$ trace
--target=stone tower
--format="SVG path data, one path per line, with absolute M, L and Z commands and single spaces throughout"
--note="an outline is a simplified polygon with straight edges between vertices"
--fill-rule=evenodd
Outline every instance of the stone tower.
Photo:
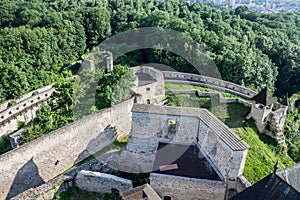
M 284 134 L 283 136 L 284 129 L 284 125 L 286 117 L 288 106 L 288 98 L 286 95 L 281 103 L 278 103 L 272 96 L 268 88 L 262 89 L 262 91 L 252 98 L 253 102 L 252 103 L 251 112 L 249 118 L 252 117 L 255 121 L 255 123 L 260 133 L 264 133 L 269 136 L 275 139 L 279 143 L 285 145 Z

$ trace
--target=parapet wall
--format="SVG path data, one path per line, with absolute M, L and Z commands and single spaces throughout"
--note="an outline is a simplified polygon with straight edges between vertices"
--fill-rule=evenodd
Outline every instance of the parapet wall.
M 49 99 L 51 95 L 55 90 L 56 89 L 52 86 L 54 85 L 50 85 L 31 92 L 25 95 L 14 104 L 8 107 L 8 102 L 5 102 L 7 103 L 1 105 L 4 109 L 6 106 L 6 109 L 0 111 L 0 137 L 4 135 L 12 132 L 16 130 L 17 130 L 18 125 L 18 121 L 21 121 L 28 122 L 36 116 L 36 111 L 40 106 L 41 104 Z
M 234 94 L 235 94 L 247 99 L 250 99 L 257 94 L 256 92 L 240 85 L 229 82 L 223 80 L 205 76 L 187 73 L 175 72 L 167 71 L 163 71 L 163 74 L 166 82 L 182 84 L 187 84 L 204 86 L 210 88 L 220 90 Z
M 131 110 L 134 99 L 130 99 L 119 104 L 111 108 L 105 109 L 97 113 L 88 116 L 82 119 L 57 130 L 33 141 L 14 150 L 0 156 L 0 173 L 2 177 L 0 180 L 0 199 L 8 199 L 30 188 L 38 186 L 50 180 L 67 169 L 91 155 L 91 153 L 101 149 L 114 141 L 117 136 L 115 131 L 111 127 L 116 127 L 118 135 L 131 130 Z

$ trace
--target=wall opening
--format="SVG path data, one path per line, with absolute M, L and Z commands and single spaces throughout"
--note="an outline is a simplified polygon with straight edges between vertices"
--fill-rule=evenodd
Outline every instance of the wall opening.
M 165 200 L 169 200 L 173 199 L 169 196 L 164 196 L 163 200 L 164 199 Z
M 147 99 L 147 104 L 151 104 L 151 103 L 150 99 Z
M 145 90 L 150 91 L 150 88 L 149 87 Z
M 142 193 L 142 198 L 147 198 L 148 197 L 144 191 Z
M 172 134 L 175 134 L 176 132 L 176 128 L 177 124 L 176 120 L 170 119 L 168 121 L 168 132 Z

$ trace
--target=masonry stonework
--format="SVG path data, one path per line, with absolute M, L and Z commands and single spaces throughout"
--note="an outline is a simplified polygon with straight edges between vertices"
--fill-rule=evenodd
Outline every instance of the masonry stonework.
M 205 200 L 224 200 L 225 196 L 226 189 L 226 185 L 224 182 L 218 181 L 205 180 L 190 178 L 167 175 L 152 173 L 150 176 L 150 184 L 155 191 L 162 197 L 169 196 L 173 200 L 183 200 L 181 199 L 190 200 L 198 199 Z
M 112 189 L 116 189 L 120 192 L 122 192 L 133 188 L 133 185 L 131 180 L 125 179 L 112 175 L 104 173 L 81 170 L 77 175 L 75 179 L 75 185 L 80 189 L 91 192 L 106 193 L 111 193 Z
M 130 99 L 119 104 L 112 108 L 106 109 L 91 115 L 73 123 L 18 148 L 5 154 L 0 156 L 0 174 L 3 176 L 0 180 L 0 199 L 10 198 L 32 187 L 35 187 L 54 178 L 58 174 L 84 159 L 93 153 L 103 148 L 114 141 L 119 133 L 118 130 L 126 131 L 131 129 L 131 107 L 134 100 Z M 116 127 L 117 132 L 109 128 L 105 131 L 106 127 Z M 97 149 L 92 144 L 98 144 Z

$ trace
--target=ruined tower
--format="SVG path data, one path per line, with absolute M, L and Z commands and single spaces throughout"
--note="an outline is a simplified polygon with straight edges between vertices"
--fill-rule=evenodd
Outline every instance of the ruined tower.
M 286 96 L 281 103 L 278 103 L 272 96 L 268 88 L 262 89 L 262 91 L 252 98 L 253 102 L 252 103 L 251 112 L 248 118 L 252 117 L 255 121 L 255 123 L 260 133 L 264 133 L 273 138 L 279 143 L 285 145 L 284 134 L 283 136 L 284 129 L 284 125 L 286 117 L 288 106 L 288 97 Z

